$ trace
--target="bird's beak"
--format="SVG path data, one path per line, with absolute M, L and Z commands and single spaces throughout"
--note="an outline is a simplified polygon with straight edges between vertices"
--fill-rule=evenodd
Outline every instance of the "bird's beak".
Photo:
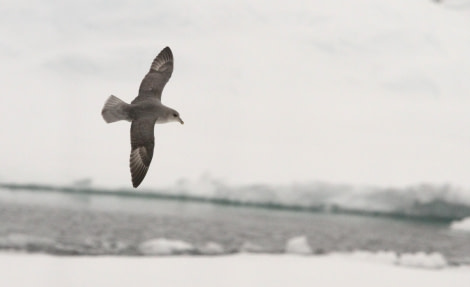
M 182 124 L 184 124 L 184 121 L 179 117 L 178 116 L 178 121 Z

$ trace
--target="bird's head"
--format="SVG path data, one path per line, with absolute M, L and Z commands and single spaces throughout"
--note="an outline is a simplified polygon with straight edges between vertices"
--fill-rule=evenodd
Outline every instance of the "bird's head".
M 170 122 L 174 121 L 179 122 L 182 124 L 184 124 L 184 122 L 181 118 L 179 114 L 176 110 L 171 109 L 168 114 L 168 115 L 167 119 L 169 123 Z

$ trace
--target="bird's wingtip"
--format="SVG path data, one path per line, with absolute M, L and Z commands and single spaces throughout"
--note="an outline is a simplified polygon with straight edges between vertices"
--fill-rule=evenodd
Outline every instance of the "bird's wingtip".
M 164 52 L 168 53 L 172 56 L 170 57 L 173 57 L 173 55 L 172 51 L 169 46 L 167 46 L 161 51 Z

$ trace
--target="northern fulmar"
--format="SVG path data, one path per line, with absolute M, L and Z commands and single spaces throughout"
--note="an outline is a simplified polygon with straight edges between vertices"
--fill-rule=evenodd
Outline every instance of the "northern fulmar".
M 133 187 L 136 188 L 140 185 L 147 173 L 153 156 L 154 146 L 154 125 L 157 123 L 164 123 L 176 121 L 185 124 L 177 111 L 162 104 L 161 97 L 164 87 L 172 75 L 173 69 L 173 55 L 169 47 L 165 47 L 156 57 L 153 61 L 149 71 L 141 82 L 138 95 L 129 105 L 113 95 L 108 98 L 105 103 L 101 113 L 107 124 L 121 120 L 126 120 L 131 122 L 131 128 L 130 132 L 131 138 L 130 168 Z

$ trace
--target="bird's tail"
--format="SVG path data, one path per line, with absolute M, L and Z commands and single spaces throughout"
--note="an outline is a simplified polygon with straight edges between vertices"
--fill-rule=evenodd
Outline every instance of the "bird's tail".
M 118 98 L 112 95 L 106 100 L 106 101 L 103 108 L 101 113 L 105 121 L 108 123 L 117 122 L 115 121 L 124 120 L 131 121 L 129 114 L 129 106 L 131 106 Z

